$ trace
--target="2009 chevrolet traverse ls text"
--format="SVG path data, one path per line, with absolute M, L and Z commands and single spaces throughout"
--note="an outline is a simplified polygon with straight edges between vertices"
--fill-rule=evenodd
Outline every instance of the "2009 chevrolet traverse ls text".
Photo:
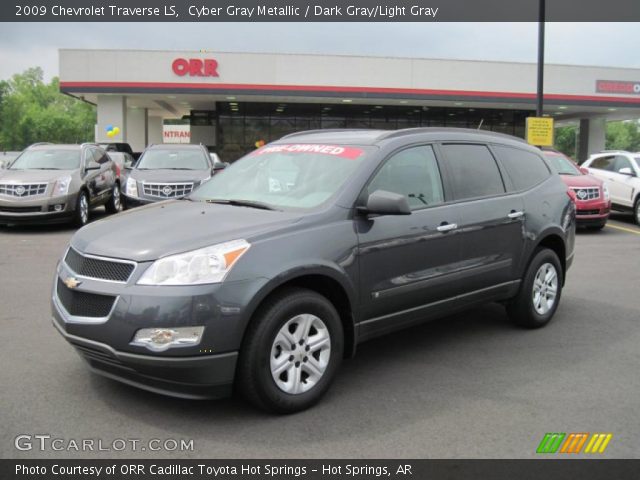
M 295 133 L 250 153 L 183 199 L 158 203 L 91 224 L 75 234 L 57 269 L 52 298 L 54 325 L 99 374 L 152 391 L 189 398 L 221 397 L 230 393 L 234 384 L 254 404 L 275 412 L 292 412 L 309 407 L 326 392 L 343 358 L 353 355 L 358 342 L 484 302 L 503 301 L 515 323 L 532 328 L 544 326 L 554 316 L 574 250 L 575 207 L 561 178 L 551 171 L 540 151 L 510 136 L 467 130 L 431 128 L 394 131 L 330 130 Z

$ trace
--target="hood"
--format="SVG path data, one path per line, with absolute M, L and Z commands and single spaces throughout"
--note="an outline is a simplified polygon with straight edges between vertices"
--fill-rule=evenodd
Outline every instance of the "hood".
M 144 170 L 134 169 L 129 172 L 128 176 L 139 182 L 143 181 L 148 182 L 168 183 L 173 182 L 198 182 L 211 176 L 210 170 L 182 170 L 160 169 Z
M 77 171 L 75 170 L 0 170 L 0 183 L 50 183 L 62 177 L 72 175 Z
M 78 231 L 71 240 L 71 245 L 80 252 L 96 255 L 141 261 L 150 261 L 168 255 L 187 251 L 236 239 L 250 239 L 258 234 L 283 228 L 296 222 L 303 216 L 299 213 L 273 211 L 244 207 L 178 200 L 172 200 L 130 210 L 112 217 L 92 223 Z
M 602 181 L 591 175 L 559 175 L 565 184 L 569 187 L 601 187 L 603 183 Z

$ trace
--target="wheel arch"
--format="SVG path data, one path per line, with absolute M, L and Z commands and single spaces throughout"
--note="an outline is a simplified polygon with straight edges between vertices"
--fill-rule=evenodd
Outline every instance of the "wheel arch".
M 566 248 L 565 240 L 560 232 L 550 231 L 542 235 L 541 237 L 535 245 L 528 263 L 530 263 L 533 257 L 534 252 L 541 247 L 548 248 L 555 252 L 559 259 L 562 269 L 562 280 L 563 286 L 565 282 L 567 269 Z
M 250 324 L 256 313 L 266 300 L 284 289 L 294 287 L 309 289 L 318 293 L 328 299 L 335 307 L 340 317 L 344 334 L 344 358 L 351 358 L 355 354 L 356 346 L 356 324 L 354 311 L 355 299 L 355 291 L 346 279 L 345 274 L 326 266 L 316 266 L 290 270 L 281 274 L 267 282 L 253 298 L 247 312 L 248 321 L 247 326 Z

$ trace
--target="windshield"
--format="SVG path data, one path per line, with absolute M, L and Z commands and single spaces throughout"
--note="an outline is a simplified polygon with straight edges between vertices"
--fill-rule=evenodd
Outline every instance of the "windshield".
M 296 208 L 309 209 L 321 205 L 335 194 L 361 163 L 362 158 L 367 150 L 361 147 L 347 147 L 332 145 L 314 145 L 291 144 L 287 145 L 271 145 L 263 147 L 235 162 L 194 192 L 189 198 L 193 200 L 253 202 L 275 208 Z
M 136 168 L 141 169 L 169 169 L 192 170 L 205 170 L 209 169 L 209 164 L 206 158 L 200 150 L 186 150 L 155 149 L 146 151 L 140 159 Z
M 558 173 L 562 175 L 582 175 L 579 169 L 571 160 L 564 156 L 564 155 L 552 152 L 544 152 L 545 156 L 553 168 Z
M 28 150 L 18 157 L 10 167 L 11 170 L 32 169 L 59 170 L 67 170 L 78 169 L 80 165 L 80 149 L 52 149 L 48 150 L 42 149 L 37 150 Z

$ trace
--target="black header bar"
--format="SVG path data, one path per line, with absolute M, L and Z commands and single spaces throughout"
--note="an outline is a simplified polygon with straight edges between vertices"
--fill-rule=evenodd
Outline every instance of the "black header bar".
M 0 22 L 7 22 L 433 22 L 534 22 L 538 20 L 538 0 L 287 0 L 63 0 L 1 0 L 0 5 Z M 546 3 L 546 22 L 640 22 L 640 8 L 637 0 L 553 0 Z

